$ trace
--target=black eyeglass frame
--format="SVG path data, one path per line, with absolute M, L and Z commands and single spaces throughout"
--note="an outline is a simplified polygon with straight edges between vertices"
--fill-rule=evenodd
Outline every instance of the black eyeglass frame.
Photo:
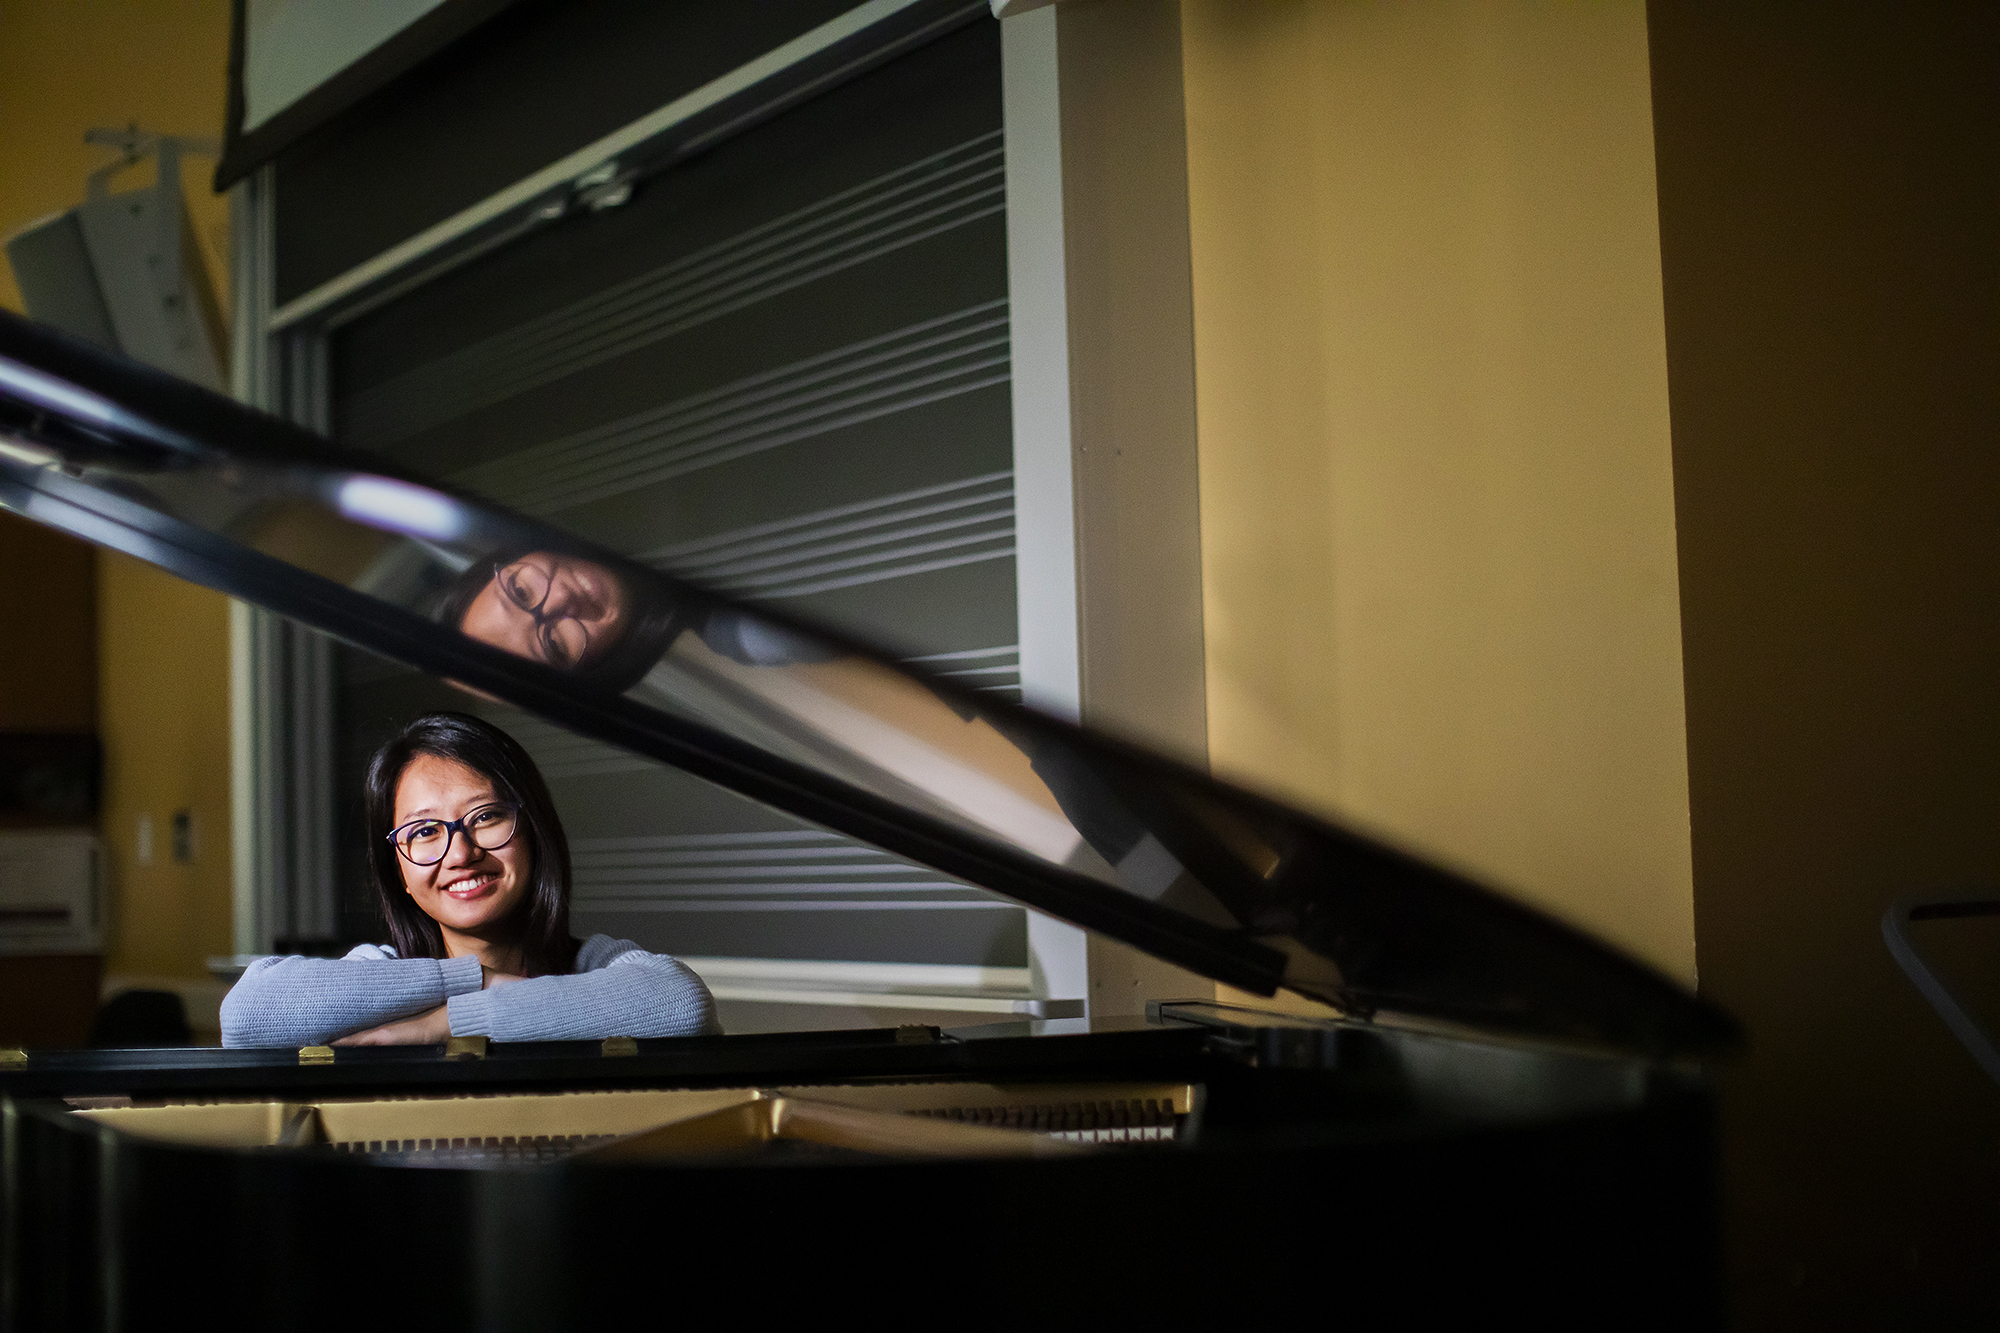
M 402 856 L 413 865 L 426 868 L 441 863 L 449 854 L 453 839 L 462 832 L 474 847 L 484 851 L 496 851 L 508 845 L 519 832 L 521 807 L 516 803 L 505 801 L 486 802 L 455 820 L 441 820 L 429 817 L 412 820 L 391 830 L 386 836 Z M 446 831 L 447 837 L 443 848 L 437 857 L 428 861 L 419 861 L 404 844 L 399 835 L 416 824 L 440 824 Z M 490 847 L 477 841 L 466 824 L 477 816 L 495 809 L 507 811 L 512 817 L 513 826 L 506 838 Z
M 505 562 L 491 562 L 494 584 L 509 603 L 533 620 L 547 661 L 559 669 L 573 670 L 588 658 L 593 640 L 588 628 L 574 616 L 549 617 L 542 610 L 553 590 L 555 581 L 553 572 L 545 574 L 539 567 L 526 564 L 523 558 Z M 558 661 L 550 651 L 551 645 L 560 646 L 551 627 L 552 619 L 566 619 L 575 625 L 584 642 L 581 649 L 572 656 L 565 650 L 559 655 L 568 660 Z M 513 580 L 509 578 L 508 572 L 517 568 L 526 568 L 545 579 L 541 597 L 530 606 L 517 594 Z

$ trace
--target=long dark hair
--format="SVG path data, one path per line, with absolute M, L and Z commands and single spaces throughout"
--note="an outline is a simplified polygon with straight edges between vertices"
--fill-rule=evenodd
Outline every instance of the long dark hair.
M 547 788 L 528 753 L 513 737 L 485 720 L 467 714 L 439 712 L 418 717 L 376 751 L 367 768 L 365 802 L 370 863 L 391 943 L 402 957 L 445 958 L 446 952 L 440 928 L 405 889 L 399 852 L 388 836 L 394 825 L 396 791 L 405 768 L 420 754 L 460 763 L 492 781 L 499 797 L 519 807 L 517 838 L 526 838 L 529 852 L 529 892 L 517 913 L 523 970 L 526 976 L 571 973 L 579 945 L 569 930 L 571 866 L 566 838 Z

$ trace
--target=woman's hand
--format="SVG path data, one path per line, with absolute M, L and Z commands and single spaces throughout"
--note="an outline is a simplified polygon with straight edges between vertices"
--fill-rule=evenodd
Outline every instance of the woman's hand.
M 482 965 L 482 989 L 490 989 L 503 985 L 524 980 L 524 976 L 499 971 L 493 968 Z
M 335 1040 L 332 1044 L 338 1046 L 429 1044 L 443 1044 L 451 1035 L 446 1005 L 442 1005 L 423 1013 L 370 1028 Z

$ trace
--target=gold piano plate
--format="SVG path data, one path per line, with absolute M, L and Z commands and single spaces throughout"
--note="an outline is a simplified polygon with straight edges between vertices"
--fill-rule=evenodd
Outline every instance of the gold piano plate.
M 488 1052 L 489 1038 L 483 1035 L 453 1036 L 447 1040 L 444 1059 L 451 1060 L 484 1059 Z
M 966 1083 L 828 1085 L 771 1089 L 652 1089 L 588 1092 L 88 1106 L 70 1112 L 137 1138 L 193 1146 L 253 1149 L 315 1148 L 362 1155 L 386 1163 L 529 1167 L 581 1152 L 591 1161 L 657 1161 L 807 1144 L 833 1150 L 903 1156 L 1037 1155 L 1097 1144 L 1171 1142 L 1195 1103 L 1195 1089 L 1186 1083 L 1119 1083 L 1014 1085 Z
M 1080 1153 L 1083 1147 L 1051 1136 L 908 1116 L 792 1097 L 759 1095 L 722 1109 L 585 1149 L 575 1159 L 581 1163 L 626 1165 L 805 1148 L 814 1156 L 827 1154 L 916 1157 L 1039 1157 Z

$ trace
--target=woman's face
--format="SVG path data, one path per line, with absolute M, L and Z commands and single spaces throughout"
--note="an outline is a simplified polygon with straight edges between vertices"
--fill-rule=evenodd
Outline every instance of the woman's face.
M 574 670 L 598 658 L 615 645 L 628 628 L 629 601 L 615 574 L 594 562 L 538 551 L 499 568 L 467 607 L 460 624 L 461 631 L 476 640 L 560 669 Z
M 529 891 L 531 848 L 529 837 L 517 821 L 514 836 L 502 846 L 482 849 L 462 829 L 449 831 L 449 847 L 442 859 L 429 866 L 417 865 L 398 852 L 404 885 L 421 909 L 449 933 L 489 939 L 510 919 Z M 503 799 L 491 779 L 458 762 L 420 753 L 404 768 L 395 793 L 393 828 L 401 829 L 415 821 L 454 822 Z M 446 830 L 424 830 L 442 841 Z

